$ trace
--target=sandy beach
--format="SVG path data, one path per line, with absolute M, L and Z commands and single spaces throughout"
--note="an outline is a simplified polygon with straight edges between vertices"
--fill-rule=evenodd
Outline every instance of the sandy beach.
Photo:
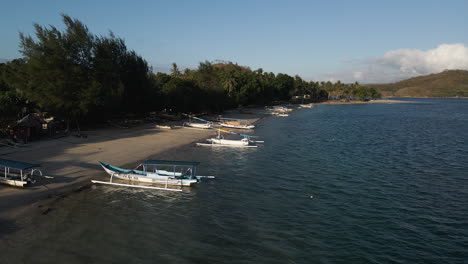
M 4 185 L 0 186 L 0 220 L 9 221 L 20 217 L 27 212 L 35 209 L 44 210 L 43 205 L 52 198 L 60 196 L 90 184 L 90 179 L 97 178 L 106 179 L 106 175 L 98 164 L 98 161 L 104 161 L 119 166 L 126 166 L 133 167 L 150 156 L 156 156 L 162 159 L 177 159 L 177 153 L 170 153 L 176 151 L 183 151 L 181 147 L 190 145 L 194 142 L 202 140 L 216 133 L 212 130 L 207 130 L 183 128 L 169 130 L 156 128 L 155 124 L 147 124 L 127 129 L 117 129 L 117 128 L 87 131 L 88 138 L 84 139 L 72 136 L 56 139 L 44 140 L 31 143 L 24 147 L 0 147 L 0 158 L 41 164 L 41 169 L 44 175 L 55 177 L 52 179 L 47 179 L 36 176 L 37 182 L 24 188 L 16 188 Z

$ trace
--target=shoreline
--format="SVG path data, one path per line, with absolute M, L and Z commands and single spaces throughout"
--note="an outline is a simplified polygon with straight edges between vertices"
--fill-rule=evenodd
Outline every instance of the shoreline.
M 88 139 L 83 139 L 70 136 L 62 138 L 39 141 L 30 143 L 27 147 L 15 148 L 0 147 L 0 157 L 9 159 L 41 164 L 41 169 L 45 176 L 53 176 L 55 179 L 47 179 L 40 177 L 36 177 L 36 183 L 23 188 L 17 188 L 5 185 L 0 190 L 0 222 L 15 222 L 43 208 L 52 201 L 91 185 L 90 179 L 105 178 L 105 173 L 97 161 L 106 161 L 117 166 L 130 166 L 146 159 L 151 156 L 162 155 L 172 149 L 191 146 L 194 142 L 202 140 L 214 134 L 212 130 L 173 129 L 169 130 L 158 129 L 155 124 L 144 124 L 144 125 L 128 129 L 107 129 L 87 131 Z
M 84 139 L 71 136 L 57 139 L 49 139 L 29 143 L 27 147 L 15 148 L 0 147 L 0 157 L 3 158 L 41 164 L 41 169 L 44 175 L 56 177 L 52 179 L 47 179 L 40 177 L 36 177 L 36 183 L 22 188 L 1 185 L 0 190 L 0 223 L 4 228 L 0 233 L 0 237 L 15 232 L 28 224 L 33 217 L 46 214 L 53 209 L 55 203 L 73 194 L 92 187 L 91 179 L 109 179 L 97 161 L 105 161 L 117 166 L 126 167 L 134 167 L 144 160 L 151 158 L 170 160 L 181 160 L 180 154 L 195 151 L 195 143 L 215 135 L 215 130 L 196 129 L 178 127 L 170 130 L 158 128 L 156 123 L 148 123 L 135 127 L 126 129 L 110 128 L 86 131 L 88 138 Z M 250 123 L 256 123 L 264 117 L 256 115 L 248 117 Z M 230 113 L 230 117 L 238 117 L 239 114 Z M 197 158 L 191 152 L 193 160 Z
M 74 193 L 79 192 L 92 186 L 91 179 L 107 179 L 108 175 L 101 168 L 97 161 L 104 161 L 117 166 L 126 167 L 135 167 L 138 163 L 151 157 L 177 160 L 178 153 L 191 151 L 195 143 L 203 140 L 215 134 L 214 130 L 192 129 L 178 128 L 169 130 L 158 128 L 156 123 L 149 123 L 127 129 L 119 128 L 109 128 L 86 131 L 88 138 L 84 139 L 71 136 L 55 139 L 48 139 L 30 143 L 27 147 L 15 148 L 0 147 L 0 157 L 9 159 L 41 164 L 41 169 L 44 175 L 56 177 L 54 179 L 36 178 L 37 182 L 31 186 L 20 188 L 5 186 L 0 189 L 0 223 L 6 226 L 8 230 L 3 230 L 0 234 L 13 232 L 27 223 L 29 218 L 37 215 L 46 214 L 51 210 L 55 202 Z M 263 117 L 263 108 L 248 109 L 255 113 L 249 115 L 241 114 L 236 110 L 227 111 L 224 116 L 228 117 L 248 119 L 250 123 L 258 123 Z M 342 102 L 337 100 L 313 104 L 318 105 L 357 104 L 380 103 L 413 103 L 410 101 L 392 100 L 358 101 Z
M 381 99 L 377 100 L 364 101 L 354 100 L 347 101 L 337 100 L 329 100 L 324 102 L 318 103 L 316 104 L 319 105 L 336 105 L 340 104 L 344 105 L 363 104 L 386 104 L 405 103 L 414 103 L 414 101 L 395 100 L 393 99 Z

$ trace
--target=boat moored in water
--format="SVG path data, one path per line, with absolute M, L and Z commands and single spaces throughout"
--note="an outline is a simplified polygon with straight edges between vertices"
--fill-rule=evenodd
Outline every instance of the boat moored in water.
M 191 186 L 199 182 L 203 178 L 214 178 L 214 176 L 200 176 L 196 175 L 196 169 L 200 162 L 178 161 L 154 160 L 148 160 L 133 169 L 123 169 L 103 162 L 99 162 L 103 168 L 111 177 L 110 182 L 92 181 L 94 183 L 99 183 L 117 185 L 132 187 L 138 187 L 135 185 L 121 184 L 112 182 L 112 179 L 115 178 L 137 182 L 159 184 L 165 185 L 165 188 L 145 186 L 141 188 L 146 188 L 170 190 L 179 190 L 177 189 L 171 189 L 167 188 L 168 185 L 175 186 Z
M 195 145 L 200 146 L 216 146 L 237 147 L 247 147 L 254 148 L 258 147 L 256 143 L 263 143 L 263 141 L 256 141 L 252 139 L 252 136 L 247 135 L 225 130 L 219 129 L 217 129 L 218 133 L 217 137 L 208 139 L 206 140 L 210 143 L 198 143 Z M 221 131 L 222 132 L 239 135 L 243 137 L 242 139 L 226 139 L 221 135 Z

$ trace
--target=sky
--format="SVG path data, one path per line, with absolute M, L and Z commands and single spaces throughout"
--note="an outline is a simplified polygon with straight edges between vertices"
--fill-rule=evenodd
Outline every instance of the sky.
M 110 31 L 124 40 L 128 48 L 145 58 L 155 71 L 168 71 L 174 61 L 181 68 L 196 68 L 200 62 L 221 60 L 234 62 L 254 70 L 260 68 L 267 72 L 297 74 L 306 80 L 375 83 L 391 82 L 415 76 L 439 72 L 448 69 L 468 69 L 468 1 L 447 0 L 443 1 L 396 0 L 388 1 L 373 0 L 335 1 L 256 0 L 176 1 L 120 1 L 89 0 L 71 1 L 30 1 L 3 1 L 0 11 L 0 60 L 4 61 L 22 57 L 19 46 L 19 32 L 34 36 L 34 23 L 44 26 L 52 25 L 63 30 L 61 14 L 66 14 L 81 21 L 88 26 L 91 33 L 98 35 L 108 35 Z

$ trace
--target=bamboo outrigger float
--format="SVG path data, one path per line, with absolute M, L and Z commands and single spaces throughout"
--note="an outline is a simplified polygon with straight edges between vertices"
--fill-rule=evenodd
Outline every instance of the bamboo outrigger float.
M 111 177 L 109 182 L 107 182 L 92 180 L 93 183 L 139 188 L 164 190 L 173 191 L 181 191 L 181 189 L 169 188 L 167 186 L 191 186 L 199 182 L 204 178 L 216 178 L 213 176 L 200 176 L 196 175 L 197 166 L 199 165 L 199 162 L 180 161 L 152 160 L 148 160 L 133 169 L 124 169 L 102 162 L 99 163 L 103 168 Z M 132 182 L 138 182 L 165 185 L 163 187 L 126 184 L 113 182 L 113 178 L 128 180 Z M 168 168 L 171 170 L 166 170 Z
M 40 176 L 43 176 L 42 171 L 38 168 L 41 165 L 17 161 L 12 160 L 0 159 L 0 169 L 2 170 L 4 175 L 0 176 L 0 183 L 18 187 L 23 187 L 29 183 L 34 183 L 35 181 L 33 178 L 35 172 Z

